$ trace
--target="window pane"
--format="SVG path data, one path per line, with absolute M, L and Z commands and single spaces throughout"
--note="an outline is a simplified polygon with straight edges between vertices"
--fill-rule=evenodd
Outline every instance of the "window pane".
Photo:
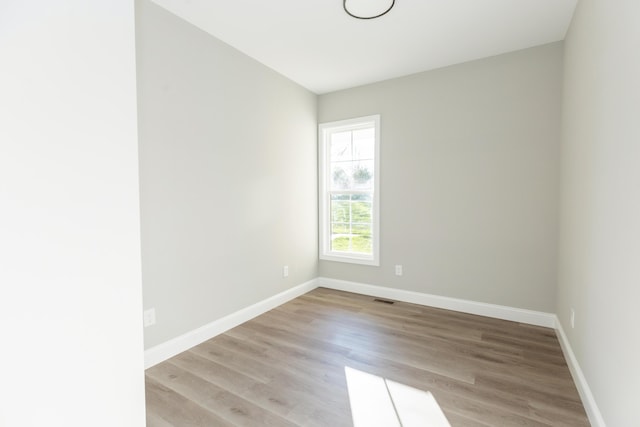
M 365 253 L 370 254 L 372 251 L 372 240 L 371 225 L 353 225 L 351 238 L 352 238 L 352 252 Z
M 372 206 L 370 202 L 353 201 L 351 205 L 352 215 L 352 222 L 359 223 L 370 224 L 372 219 Z
M 350 252 L 350 245 L 351 241 L 349 237 L 345 236 L 340 236 L 336 237 L 332 236 L 331 243 L 331 251 L 344 252 Z
M 374 159 L 375 151 L 375 132 L 373 128 L 365 129 L 353 131 L 353 160 L 370 160 Z
M 350 205 L 350 201 L 348 200 L 345 201 L 341 200 L 331 200 L 331 215 L 330 222 L 351 222 Z
M 332 251 L 349 252 L 368 254 L 372 253 L 372 209 L 371 194 L 365 193 L 359 194 L 331 194 L 331 224 L 330 239 Z
M 346 131 L 344 132 L 337 132 L 331 134 L 330 145 L 330 158 L 331 162 L 342 161 L 348 161 L 352 160 L 352 146 L 351 142 L 352 132 L 350 131 Z
M 351 189 L 352 185 L 352 175 L 353 175 L 351 162 L 347 163 L 332 164 L 331 169 L 331 190 L 344 190 Z
M 353 194 L 350 196 L 350 200 L 359 201 L 366 201 L 370 202 L 372 201 L 372 197 L 371 192 L 364 192 L 362 193 L 357 193 Z M 347 198 L 349 197 L 348 195 Z
M 331 230 L 332 236 L 342 235 L 346 235 L 350 234 L 350 225 L 349 223 L 341 222 L 335 222 L 331 224 Z
M 354 189 L 369 189 L 373 187 L 373 161 L 362 161 L 358 162 L 354 162 L 351 170 L 353 186 Z
M 372 189 L 374 180 L 374 165 L 373 161 L 354 161 L 352 162 L 345 162 L 333 163 L 331 166 L 331 190 L 365 190 Z

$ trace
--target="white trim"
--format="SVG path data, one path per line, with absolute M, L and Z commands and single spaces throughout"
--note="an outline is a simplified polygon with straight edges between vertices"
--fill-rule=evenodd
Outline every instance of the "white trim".
M 319 259 L 324 260 L 376 266 L 380 265 L 379 245 L 380 239 L 380 143 L 381 139 L 380 132 L 380 114 L 318 124 L 319 194 Z M 372 124 L 375 129 L 374 162 L 374 179 L 372 195 L 372 254 L 343 253 L 330 251 L 329 230 L 329 224 L 330 212 L 327 168 L 330 163 L 328 146 L 330 133 L 344 130 L 354 130 L 358 128 L 369 128 Z
M 590 388 L 584 375 L 581 369 L 558 317 L 556 315 L 556 324 L 555 326 L 561 347 L 573 378 L 592 427 L 606 427 L 604 420 L 600 412 Z
M 366 265 L 375 266 L 379 266 L 379 260 L 374 259 L 370 256 L 359 256 L 355 253 L 346 253 L 342 254 L 339 252 L 327 252 L 327 254 L 320 255 L 319 259 L 326 261 L 341 262 L 346 263 Z
M 319 277 L 290 289 L 226 316 L 201 327 L 146 350 L 145 355 L 145 369 L 155 365 L 207 340 L 314 289 L 320 286 L 328 288 L 422 305 L 484 316 L 557 329 L 557 318 L 555 314 L 529 310 L 448 297 L 348 281 Z M 567 353 L 567 358 L 576 366 L 575 358 L 572 353 Z M 564 336 L 563 349 L 568 346 L 568 342 Z
M 555 314 L 511 307 L 440 296 L 392 288 L 334 279 L 318 277 L 318 286 L 345 291 L 417 304 L 495 318 L 551 328 L 556 327 L 556 318 Z
M 149 368 L 195 346 L 224 332 L 285 303 L 314 289 L 317 287 L 317 279 L 314 279 L 282 292 L 250 306 L 230 314 L 189 332 L 146 350 L 144 355 L 145 363 L 145 369 Z

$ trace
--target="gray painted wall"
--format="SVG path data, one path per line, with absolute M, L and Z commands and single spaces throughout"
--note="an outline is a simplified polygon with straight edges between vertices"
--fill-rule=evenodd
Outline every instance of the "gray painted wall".
M 555 310 L 557 235 L 558 182 L 562 64 L 562 43 L 556 43 L 320 96 L 318 103 L 319 122 L 325 122 L 381 113 L 381 267 L 373 267 L 326 261 L 319 262 L 320 276 L 354 281 L 414 291 L 549 312 Z M 394 276 L 394 264 L 404 265 L 404 276 Z
M 618 427 L 639 426 L 638 410 L 640 375 L 640 311 L 637 306 L 640 299 L 640 65 L 640 1 L 581 0 L 578 4 L 566 41 L 564 73 L 561 208 L 559 283 L 557 312 L 607 425 Z M 575 330 L 570 325 L 570 308 L 575 309 Z
M 239 52 L 148 1 L 137 1 L 137 25 L 143 290 L 144 308 L 156 308 L 157 324 L 145 329 L 145 347 L 149 348 L 316 277 L 317 273 L 317 211 L 316 96 Z M 290 277 L 282 278 L 282 265 L 289 265 Z

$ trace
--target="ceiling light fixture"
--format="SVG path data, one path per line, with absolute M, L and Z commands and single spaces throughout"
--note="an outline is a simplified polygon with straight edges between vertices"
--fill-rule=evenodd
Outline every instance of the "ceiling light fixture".
M 387 9 L 380 13 L 374 12 L 371 15 L 371 11 L 366 7 L 358 9 L 351 6 L 351 11 L 347 5 L 347 0 L 343 0 L 343 7 L 345 12 L 350 16 L 354 18 L 364 20 L 368 20 L 377 18 L 381 17 L 389 12 L 393 8 L 395 4 L 395 0 L 391 0 L 391 2 Z M 356 3 L 362 4 L 364 2 L 362 0 Z

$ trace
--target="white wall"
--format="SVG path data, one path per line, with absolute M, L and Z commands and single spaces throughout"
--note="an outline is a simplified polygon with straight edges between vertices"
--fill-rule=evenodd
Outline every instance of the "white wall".
M 0 403 L 0 426 L 144 426 L 143 352 L 136 114 L 134 9 L 132 0 L 89 2 L 80 0 L 12 0 L 0 2 L 0 347 Z
M 142 230 L 142 257 L 145 308 L 156 308 L 157 324 L 145 329 L 145 346 L 149 348 L 317 277 L 317 203 L 316 96 L 278 74 L 147 0 L 137 2 L 137 18 Z M 289 265 L 290 277 L 283 278 L 282 267 Z
M 559 284 L 557 312 L 606 424 L 613 427 L 638 426 L 640 422 L 638 410 L 640 375 L 640 309 L 640 193 L 640 2 L 633 0 L 580 0 L 565 43 L 562 160 L 562 170 Z M 575 310 L 575 330 L 570 327 L 570 308 Z
M 560 107 L 562 68 L 562 43 L 556 43 L 320 96 L 318 106 L 319 122 L 325 122 L 375 114 L 381 114 L 381 267 L 374 267 L 322 261 L 319 270 L 321 276 L 521 308 L 553 312 L 555 307 Z M 404 276 L 394 276 L 394 264 L 404 265 Z

